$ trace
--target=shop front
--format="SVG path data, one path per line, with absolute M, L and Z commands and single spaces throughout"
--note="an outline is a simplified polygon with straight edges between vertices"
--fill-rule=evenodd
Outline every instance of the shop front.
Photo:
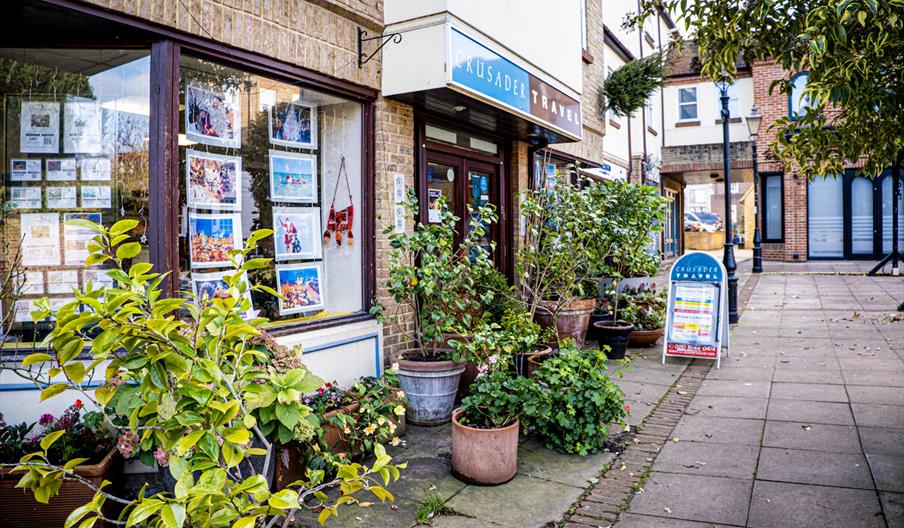
M 420 205 L 420 221 L 429 223 L 438 220 L 437 200 L 441 195 L 460 221 L 459 237 L 467 230 L 469 209 L 488 204 L 493 205 L 500 220 L 487 234 L 486 244 L 495 243 L 494 258 L 499 269 L 511 275 L 513 246 L 517 234 L 516 221 L 517 195 L 536 176 L 535 161 L 544 159 L 545 148 L 550 144 L 580 141 L 583 133 L 581 90 L 581 42 L 563 39 L 564 51 L 555 57 L 541 47 L 549 45 L 552 39 L 538 39 L 533 43 L 508 32 L 511 28 L 500 23 L 505 17 L 493 7 L 483 11 L 460 2 L 439 2 L 440 6 L 414 6 L 400 2 L 386 2 L 387 33 L 401 33 L 401 43 L 384 48 L 382 88 L 384 96 L 411 106 L 415 117 L 415 183 Z M 574 163 L 574 158 L 546 156 L 546 163 Z M 562 22 L 578 28 L 577 10 L 563 10 L 576 19 Z M 523 20 L 528 26 L 537 25 L 537 20 Z M 528 2 L 525 12 L 540 2 Z
M 11 361 L 35 350 L 54 322 L 31 320 L 35 301 L 48 296 L 55 307 L 73 299 L 73 289 L 110 284 L 109 267 L 88 259 L 91 231 L 67 222 L 83 218 L 108 227 L 122 219 L 138 220 L 138 226 L 128 234 L 143 245 L 133 262 L 148 262 L 169 274 L 163 285 L 165 295 L 195 300 L 223 294 L 223 275 L 233 269 L 228 254 L 256 229 L 272 229 L 275 235 L 261 244 L 258 256 L 273 259 L 268 266 L 248 272 L 248 280 L 280 291 L 284 298 L 253 292 L 253 312 L 272 321 L 267 330 L 283 344 L 302 344 L 307 365 L 325 378 L 345 381 L 382 372 L 381 327 L 368 313 L 374 294 L 374 108 L 378 93 L 376 75 L 365 84 L 351 82 L 302 66 L 288 56 L 281 60 L 215 41 L 229 37 L 207 32 L 203 38 L 160 23 L 75 2 L 31 2 L 6 9 L 6 21 L 34 39 L 6 38 L 0 45 L 0 158 L 3 168 L 2 270 L 15 276 L 16 291 L 4 290 L 2 304 L 3 360 Z M 34 387 L 11 378 L 0 378 L 7 421 L 27 419 L 6 403 L 38 401 Z M 458 169 L 493 178 L 495 167 L 473 165 Z M 324 35 L 296 34 L 282 26 L 278 31 L 295 39 L 315 41 Z M 176 14 L 192 23 L 191 13 L 180 11 Z M 61 398 L 53 404 L 64 406 L 71 402 Z M 203 30 L 224 30 L 220 23 Z M 346 19 L 349 35 L 356 24 Z

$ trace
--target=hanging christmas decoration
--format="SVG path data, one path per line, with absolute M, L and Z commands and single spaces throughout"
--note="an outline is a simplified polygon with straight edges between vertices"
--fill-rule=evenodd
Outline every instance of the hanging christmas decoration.
M 354 241 L 354 237 L 352 229 L 354 218 L 354 208 L 350 185 L 346 168 L 345 157 L 342 156 L 332 199 L 326 229 L 323 235 L 323 240 L 324 244 L 328 244 L 334 232 L 337 245 L 342 245 L 343 233 L 347 234 L 348 245 L 353 245 Z M 349 205 L 342 209 L 336 211 L 336 200 L 338 192 L 338 188 L 341 181 L 345 182 L 348 192 L 348 197 Z

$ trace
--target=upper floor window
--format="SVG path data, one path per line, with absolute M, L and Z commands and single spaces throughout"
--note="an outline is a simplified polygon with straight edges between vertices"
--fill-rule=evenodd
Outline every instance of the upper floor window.
M 728 86 L 727 93 L 729 97 L 729 102 L 728 106 L 729 112 L 729 118 L 740 118 L 741 116 L 740 110 L 739 89 L 738 84 L 732 84 Z M 717 119 L 721 119 L 721 92 L 717 87 L 716 91 L 717 97 L 717 113 L 720 117 Z
M 791 80 L 792 90 L 789 99 L 789 113 L 790 117 L 795 118 L 801 117 L 805 115 L 810 105 L 809 97 L 805 94 L 808 77 L 808 72 L 804 72 L 794 75 Z
M 691 87 L 689 88 L 679 88 L 678 92 L 679 114 L 679 120 L 683 121 L 688 120 L 694 120 L 698 119 L 697 97 L 697 87 Z

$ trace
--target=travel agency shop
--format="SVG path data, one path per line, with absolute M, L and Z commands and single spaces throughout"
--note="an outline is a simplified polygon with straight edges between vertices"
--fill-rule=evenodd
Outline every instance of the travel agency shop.
M 489 235 L 497 244 L 495 257 L 500 268 L 511 273 L 516 217 L 514 198 L 528 183 L 534 151 L 550 143 L 581 140 L 581 41 L 558 37 L 579 20 L 578 10 L 564 10 L 544 22 L 552 49 L 514 30 L 522 23 L 497 24 L 509 15 L 489 7 L 463 6 L 461 12 L 401 13 L 422 7 L 420 2 L 385 2 L 388 28 L 384 33 L 384 5 L 335 1 L 266 3 L 205 0 L 185 2 L 85 2 L 73 0 L 28 0 L 7 7 L 6 20 L 18 30 L 0 37 L 2 198 L 8 211 L 0 227 L 3 270 L 21 253 L 22 291 L 2 300 L 3 361 L 14 361 L 33 351 L 53 322 L 31 322 L 33 304 L 45 295 L 58 307 L 72 298 L 72 288 L 111 281 L 102 266 L 86 265 L 88 232 L 65 222 L 82 217 L 107 226 L 126 218 L 140 221 L 132 234 L 144 246 L 137 258 L 171 274 L 164 286 L 166 295 L 217 295 L 229 266 L 226 254 L 257 228 L 273 228 L 275 237 L 262 244 L 261 254 L 274 260 L 269 267 L 251 272 L 249 280 L 279 289 L 286 299 L 253 294 L 254 309 L 274 322 L 268 331 L 285 345 L 302 344 L 306 364 L 321 377 L 346 383 L 362 375 L 380 374 L 387 355 L 404 337 L 387 333 L 369 312 L 374 298 L 390 305 L 384 289 L 389 248 L 384 227 L 413 228 L 411 219 L 395 218 L 398 194 L 413 185 L 421 198 L 421 221 L 430 222 L 429 200 L 441 193 L 461 217 L 468 203 L 494 203 L 502 219 Z M 0 375 L 1 410 L 9 423 L 29 420 L 39 393 L 21 379 Z M 367 36 L 401 32 L 401 40 L 371 57 L 381 42 Z M 60 396 L 46 412 L 61 411 L 72 400 Z

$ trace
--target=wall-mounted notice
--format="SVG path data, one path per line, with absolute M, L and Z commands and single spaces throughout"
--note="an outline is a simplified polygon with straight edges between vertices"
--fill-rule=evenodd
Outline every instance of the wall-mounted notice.
M 686 254 L 676 261 L 670 272 L 668 305 L 662 362 L 667 356 L 714 359 L 719 368 L 723 347 L 728 348 L 728 330 L 726 280 L 727 275 L 721 262 L 706 253 L 695 252 Z
M 59 153 L 59 127 L 60 107 L 58 102 L 40 102 L 28 101 L 22 103 L 20 117 L 20 153 Z

